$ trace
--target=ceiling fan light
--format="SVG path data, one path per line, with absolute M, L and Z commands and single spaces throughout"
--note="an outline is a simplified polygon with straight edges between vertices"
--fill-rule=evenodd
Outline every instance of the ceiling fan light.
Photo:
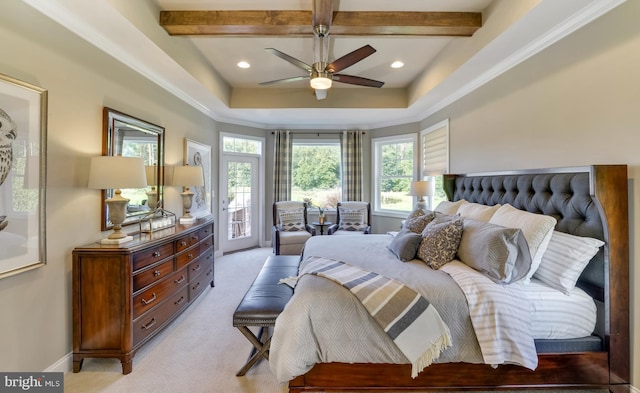
M 332 84 L 332 79 L 325 77 L 315 77 L 310 80 L 310 84 L 312 88 L 321 90 L 325 90 L 330 88 Z

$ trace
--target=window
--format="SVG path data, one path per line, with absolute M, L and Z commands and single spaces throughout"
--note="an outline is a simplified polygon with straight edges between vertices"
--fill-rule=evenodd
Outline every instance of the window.
M 420 132 L 422 149 L 422 162 L 421 173 L 423 177 L 431 177 L 435 182 L 435 195 L 428 198 L 429 202 L 429 208 L 433 209 L 442 201 L 447 199 L 443 187 L 443 179 L 442 175 L 448 173 L 449 169 L 449 120 L 447 119 Z
M 381 212 L 398 216 L 406 216 L 413 208 L 413 197 L 408 195 L 411 182 L 415 179 L 416 169 L 414 149 L 417 141 L 416 135 L 403 135 L 399 136 L 373 139 L 373 145 L 374 191 L 374 212 Z
M 262 150 L 262 145 L 260 140 L 250 139 L 239 137 L 223 136 L 223 152 L 230 152 L 252 154 L 256 154 L 260 155 Z
M 302 140 L 293 142 L 292 155 L 292 200 L 308 202 L 310 206 L 328 208 L 334 208 L 341 199 L 341 156 L 340 143 L 336 141 L 307 141 Z

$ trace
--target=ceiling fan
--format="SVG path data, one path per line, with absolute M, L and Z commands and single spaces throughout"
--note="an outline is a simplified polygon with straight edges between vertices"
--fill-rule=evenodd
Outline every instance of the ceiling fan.
M 332 85 L 332 81 L 362 86 L 379 88 L 383 86 L 384 82 L 357 76 L 342 74 L 338 73 L 351 66 L 376 52 L 370 45 L 366 45 L 328 63 L 328 37 L 333 15 L 333 0 L 313 0 L 312 24 L 314 37 L 314 63 L 310 65 L 284 53 L 274 48 L 266 48 L 265 50 L 307 72 L 307 75 L 293 77 L 260 83 L 260 85 L 270 85 L 278 83 L 291 82 L 309 79 L 311 87 L 315 89 L 316 98 L 320 100 L 326 98 L 327 91 Z

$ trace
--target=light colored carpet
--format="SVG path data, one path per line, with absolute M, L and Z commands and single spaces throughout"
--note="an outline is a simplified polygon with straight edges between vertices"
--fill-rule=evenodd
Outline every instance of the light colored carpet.
M 215 260 L 215 287 L 207 290 L 179 317 L 162 332 L 139 350 L 133 360 L 133 372 L 127 376 L 122 375 L 120 362 L 115 359 L 85 359 L 81 373 L 65 373 L 65 393 L 125 393 L 279 393 L 287 392 L 287 384 L 279 384 L 272 375 L 266 361 L 261 361 L 242 377 L 235 377 L 236 373 L 246 362 L 251 346 L 244 336 L 232 325 L 232 314 L 268 256 L 272 255 L 272 248 L 262 248 L 226 255 Z M 561 390 L 547 390 L 543 393 L 561 392 Z

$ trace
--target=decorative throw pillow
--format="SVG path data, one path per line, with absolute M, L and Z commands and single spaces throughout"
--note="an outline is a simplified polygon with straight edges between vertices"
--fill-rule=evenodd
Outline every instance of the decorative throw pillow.
M 547 247 L 557 221 L 554 217 L 529 212 L 517 209 L 509 204 L 504 204 L 497 210 L 489 221 L 490 223 L 511 228 L 520 228 L 526 238 L 531 256 L 531 267 L 524 280 L 527 284 L 533 275 L 541 264 L 542 257 Z
M 339 212 L 340 218 L 339 226 L 338 230 L 353 231 L 364 231 L 364 210 L 360 209 L 343 209 L 341 208 Z
M 405 222 L 403 227 L 409 230 L 418 234 L 421 234 L 429 222 L 433 220 L 435 216 L 435 212 L 430 212 L 424 215 L 413 218 L 408 218 Z
M 472 219 L 465 218 L 463 222 L 463 232 L 457 254 L 459 260 L 467 265 L 480 272 L 496 283 L 507 284 L 515 282 L 524 278 L 530 269 L 531 263 L 531 257 L 526 240 L 521 230 L 517 228 L 508 228 Z
M 437 269 L 454 259 L 460 242 L 463 229 L 463 221 L 458 219 L 438 223 L 434 221 L 430 222 L 425 228 L 422 234 L 422 239 L 417 252 L 417 256 L 424 261 L 433 269 Z
M 406 228 L 405 228 L 398 232 L 387 247 L 397 257 L 402 261 L 405 262 L 409 261 L 415 258 L 417 249 L 422 239 L 421 234 L 416 233 Z
M 542 261 L 537 271 L 535 272 L 534 277 L 555 289 L 557 289 L 568 295 L 575 286 L 578 279 L 589 262 L 597 253 L 604 242 L 598 239 L 577 236 L 561 232 L 554 231 L 551 237 L 548 247 L 542 257 Z
M 304 208 L 300 209 L 284 210 L 279 210 L 280 226 L 283 231 L 305 231 L 304 218 Z
M 483 205 L 478 203 L 467 203 L 460 205 L 456 213 L 465 218 L 469 218 L 485 222 L 487 222 L 491 219 L 495 212 L 499 209 L 501 205 L 499 204 L 492 206 Z
M 436 213 L 437 212 L 443 213 L 449 215 L 456 215 L 458 210 L 461 205 L 468 203 L 466 200 L 462 199 L 454 202 L 450 201 L 441 201 L 435 209 Z

